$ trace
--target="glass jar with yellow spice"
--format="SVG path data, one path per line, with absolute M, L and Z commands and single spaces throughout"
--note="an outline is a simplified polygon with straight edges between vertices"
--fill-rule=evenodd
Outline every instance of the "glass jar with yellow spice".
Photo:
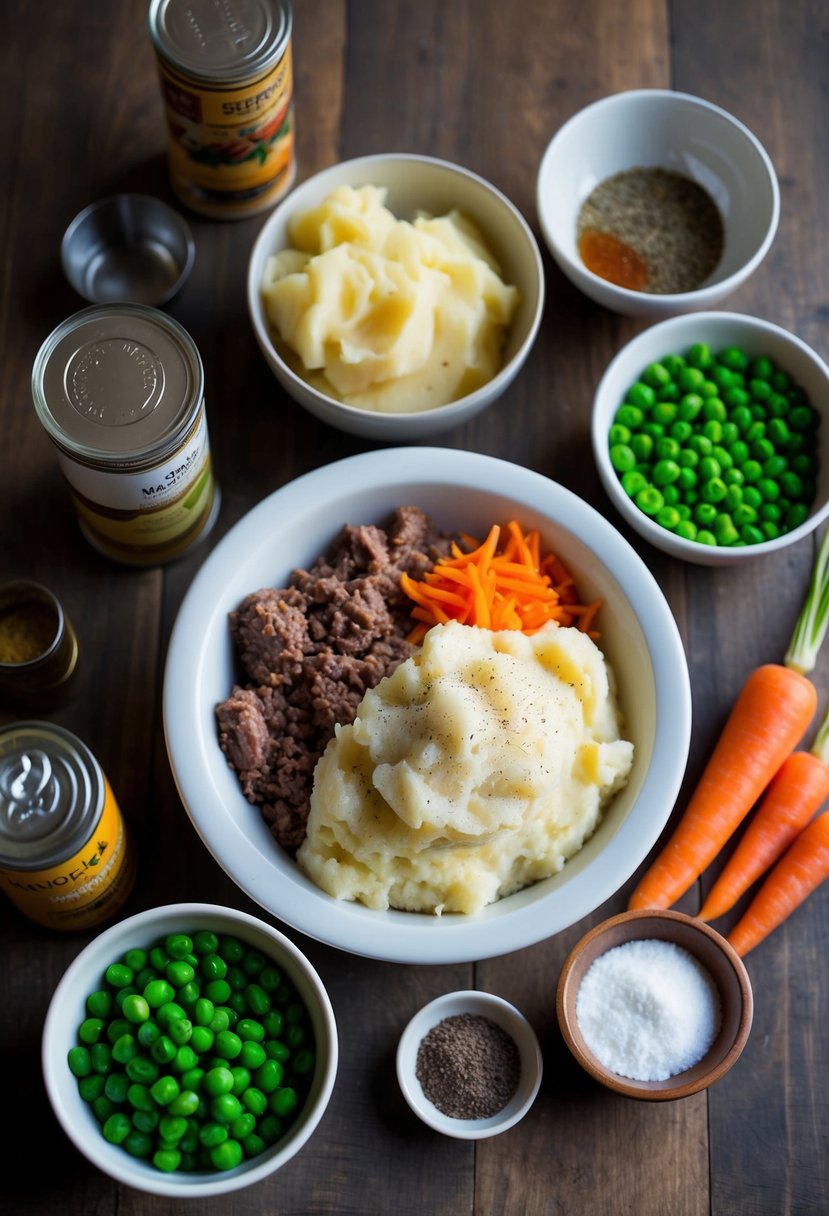
M 78 645 L 74 630 L 59 601 L 50 590 L 38 583 L 28 580 L 18 580 L 0 585 L 0 697 L 22 704 L 41 704 L 66 690 L 77 665 Z

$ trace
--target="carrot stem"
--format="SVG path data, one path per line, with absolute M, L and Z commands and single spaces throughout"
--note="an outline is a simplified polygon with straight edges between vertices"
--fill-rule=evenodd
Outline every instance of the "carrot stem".
M 790 916 L 829 875 L 829 811 L 825 811 L 812 820 L 799 834 L 768 875 L 743 916 L 731 932 L 727 935 L 727 939 L 741 957 L 745 956 Z
M 795 626 L 784 660 L 785 665 L 803 674 L 811 672 L 814 668 L 829 625 L 829 528 L 823 536 L 812 571 L 805 601 Z

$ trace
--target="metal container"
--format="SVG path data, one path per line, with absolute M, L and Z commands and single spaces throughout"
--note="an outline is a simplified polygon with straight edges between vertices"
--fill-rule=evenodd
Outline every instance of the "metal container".
M 88 308 L 67 319 L 45 340 L 34 363 L 32 389 L 37 415 L 59 452 L 58 458 L 84 535 L 102 554 L 131 566 L 158 564 L 180 557 L 209 532 L 219 511 L 219 495 L 213 475 L 203 395 L 204 372 L 198 351 L 187 331 L 161 311 L 141 305 L 121 304 Z
M 102 770 L 89 748 L 66 729 L 49 723 L 25 720 L 0 730 L 0 887 L 22 912 L 41 925 L 64 931 L 83 930 L 114 916 L 128 899 L 135 880 L 135 856 L 118 804 Z
M 92 202 L 72 220 L 63 237 L 61 248 L 61 260 L 67 279 L 80 296 L 93 303 L 128 302 L 159 306 L 169 301 L 179 290 L 191 271 L 195 254 L 195 244 L 189 226 L 178 212 L 158 198 L 139 194 L 119 194 Z
M 239 219 L 272 207 L 288 191 L 295 177 L 292 58 L 291 53 L 291 7 L 284 0 L 150 0 L 149 29 L 156 54 L 168 126 L 168 160 L 172 187 L 189 208 L 213 218 Z
M 45 586 L 30 580 L 16 580 L 0 586 L 0 699 L 27 706 L 54 705 L 61 701 L 76 669 L 78 655 L 78 643 L 73 627 L 56 596 Z

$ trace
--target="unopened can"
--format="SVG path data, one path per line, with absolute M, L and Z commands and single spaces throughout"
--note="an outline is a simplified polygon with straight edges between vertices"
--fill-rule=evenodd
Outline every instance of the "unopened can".
M 183 555 L 210 531 L 219 509 L 219 493 L 214 481 L 204 401 L 204 374 L 200 355 L 190 335 L 165 312 L 136 303 L 93 306 L 69 317 L 44 342 L 34 363 L 32 386 L 34 405 L 41 422 L 58 450 L 58 459 L 84 535 L 103 554 L 127 565 L 159 564 Z
M 168 128 L 168 159 L 171 183 L 178 197 L 191 209 L 213 218 L 241 219 L 271 207 L 290 188 L 295 176 L 291 39 L 292 14 L 287 0 L 150 0 L 149 27 L 156 54 Z
M 0 729 L 0 887 L 32 921 L 61 931 L 84 930 L 114 916 L 129 897 L 135 878 L 135 856 L 118 804 L 102 770 L 89 748 L 66 729 L 46 722 L 25 721 Z

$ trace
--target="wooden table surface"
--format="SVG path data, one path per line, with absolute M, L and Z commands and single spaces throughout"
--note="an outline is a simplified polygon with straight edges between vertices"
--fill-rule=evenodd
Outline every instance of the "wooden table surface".
M 477 964 L 431 967 L 384 964 L 340 953 L 288 931 L 315 963 L 331 993 L 341 1037 L 341 1063 L 333 1100 L 315 1136 L 286 1168 L 259 1186 L 198 1206 L 204 1213 L 556 1214 L 666 1216 L 829 1212 L 829 1035 L 829 886 L 747 958 L 757 1006 L 749 1046 L 733 1071 L 709 1092 L 668 1104 L 627 1101 L 597 1087 L 569 1058 L 555 1022 L 554 987 L 567 950 L 592 923 L 624 908 L 630 883 L 590 917 L 535 947 Z M 211 539 L 178 564 L 135 572 L 99 558 L 78 532 L 52 447 L 35 417 L 29 389 L 33 359 L 46 334 L 84 304 L 63 279 L 58 248 L 67 221 L 91 200 L 125 188 L 172 199 L 164 165 L 165 129 L 144 0 L 105 4 L 57 0 L 48 6 L 5 0 L 0 65 L 4 88 L 4 158 L 0 212 L 0 576 L 37 578 L 58 593 L 77 628 L 83 653 L 75 695 L 66 707 L 41 714 L 75 731 L 97 755 L 138 838 L 140 877 L 127 912 L 177 899 L 225 902 L 258 913 L 203 848 L 179 802 L 168 765 L 160 716 L 162 664 L 177 606 L 210 547 L 253 505 L 300 473 L 371 446 L 316 422 L 280 391 L 255 346 L 243 299 L 247 258 L 264 216 L 233 224 L 191 217 L 197 251 L 192 277 L 167 310 L 191 332 L 205 360 L 209 427 L 224 504 Z M 724 306 L 774 320 L 829 356 L 829 253 L 825 225 L 829 177 L 826 137 L 827 9 L 817 0 L 497 0 L 422 0 L 417 4 L 297 0 L 293 16 L 299 180 L 338 160 L 372 152 L 406 150 L 452 159 L 492 180 L 521 210 L 539 235 L 534 200 L 537 167 L 549 138 L 573 112 L 606 94 L 636 87 L 669 87 L 701 96 L 733 112 L 757 134 L 775 162 L 783 197 L 779 234 L 763 266 Z M 68 963 L 93 933 L 59 937 L 37 928 L 8 904 L 0 917 L 2 949 L 3 1212 L 169 1214 L 184 1206 L 117 1187 L 74 1150 L 50 1112 L 39 1075 L 39 1037 L 50 994 Z M 399 1033 L 416 1008 L 440 992 L 475 986 L 504 996 L 526 1012 L 543 1042 L 546 1078 L 534 1108 L 516 1129 L 475 1146 L 434 1135 L 411 1116 L 395 1084 L 393 1061 Z M 595 307 L 566 282 L 545 252 L 548 297 L 541 334 L 521 375 L 496 407 L 440 440 L 443 446 L 499 455 L 565 484 L 619 523 L 599 487 L 588 442 L 591 395 L 604 368 L 619 347 L 645 325 Z M 678 563 L 631 537 L 665 589 L 687 647 L 695 724 L 679 812 L 745 676 L 756 664 L 781 659 L 810 574 L 814 538 L 742 568 L 715 570 Z M 815 674 L 823 698 L 829 682 L 825 663 Z M 697 911 L 699 888 L 678 906 Z M 4 706 L 0 724 L 20 716 Z

